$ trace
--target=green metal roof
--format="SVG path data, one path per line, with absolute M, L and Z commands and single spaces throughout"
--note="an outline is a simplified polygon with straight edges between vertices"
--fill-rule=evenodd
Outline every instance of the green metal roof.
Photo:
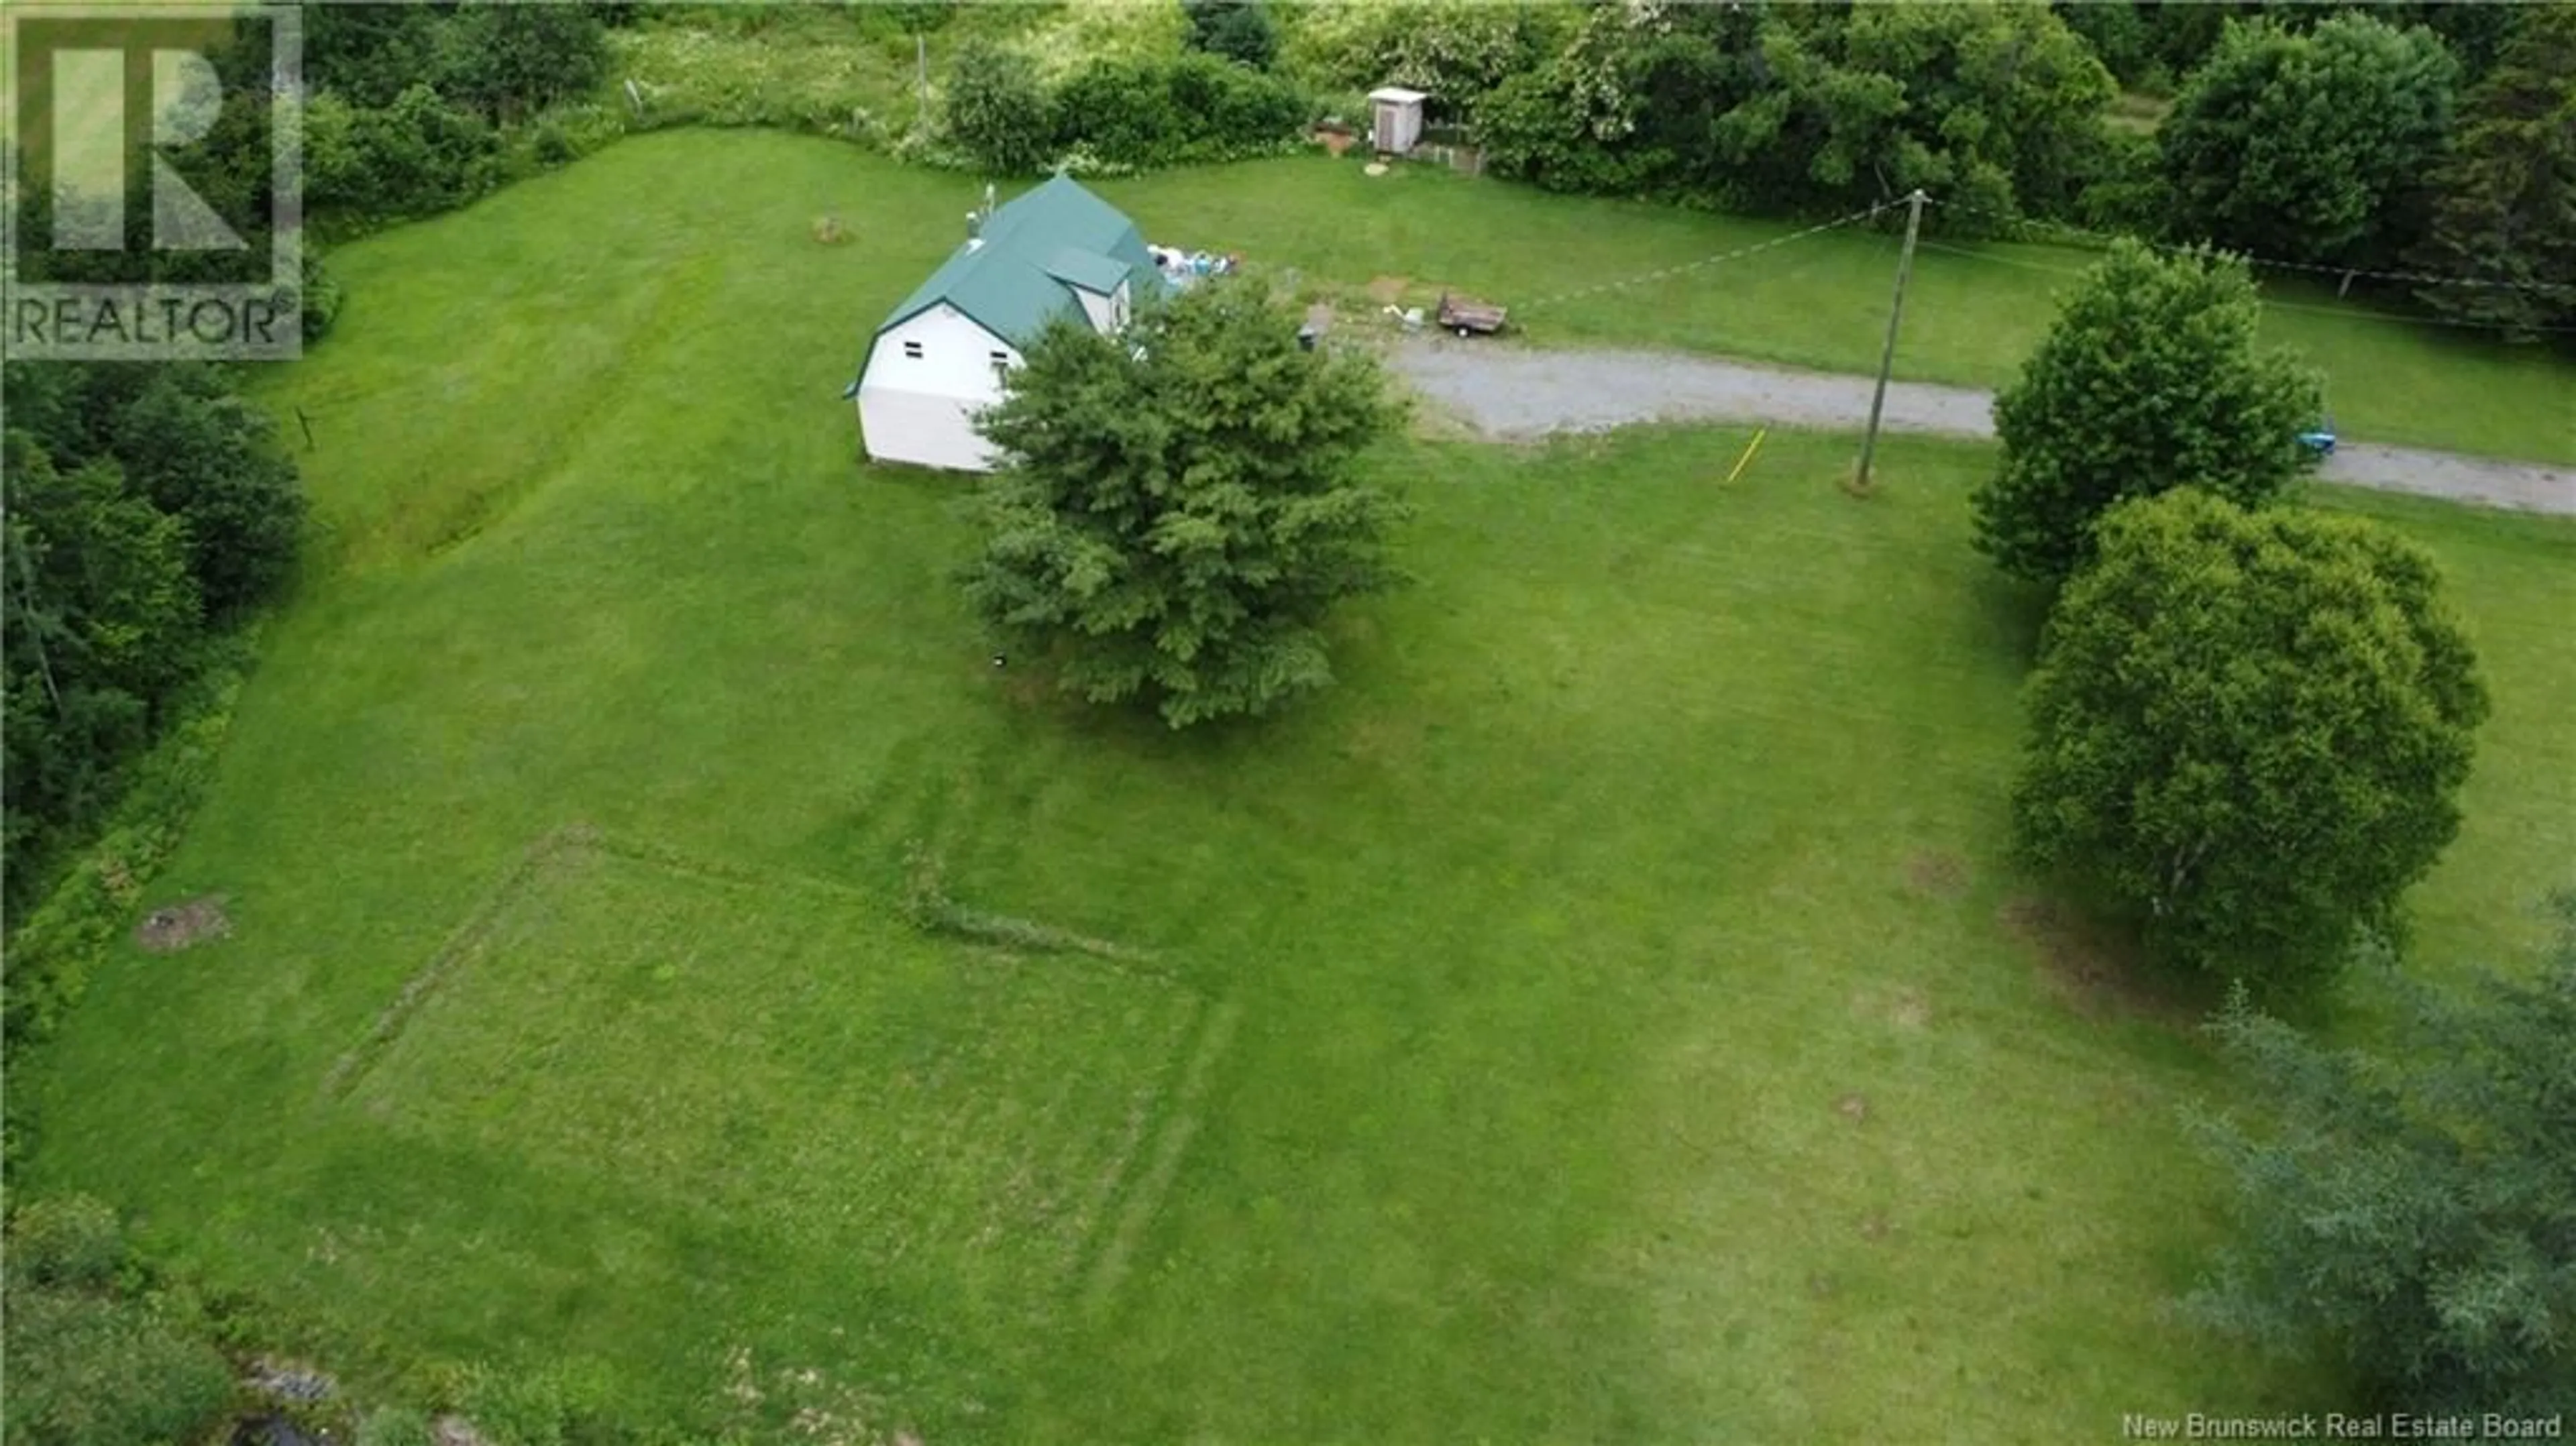
M 1059 251 L 1047 261 L 1045 269 L 1051 276 L 1103 296 L 1112 294 L 1120 281 L 1127 277 L 1129 269 L 1126 264 L 1096 253 L 1066 249 Z
M 1134 225 L 1122 214 L 1067 176 L 1058 175 L 997 208 L 984 226 L 981 245 L 959 250 L 896 308 L 878 329 L 879 334 L 944 301 L 1013 345 L 1025 348 L 1057 315 L 1081 315 L 1072 285 L 1108 295 L 1125 278 L 1140 292 L 1161 280 Z

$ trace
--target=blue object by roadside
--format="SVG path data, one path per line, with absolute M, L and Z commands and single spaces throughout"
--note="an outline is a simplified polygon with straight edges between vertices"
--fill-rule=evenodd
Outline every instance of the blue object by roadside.
M 2299 434 L 2298 441 L 2303 448 L 2319 457 L 2331 456 L 2335 450 L 2337 437 L 2330 418 L 2316 427 Z

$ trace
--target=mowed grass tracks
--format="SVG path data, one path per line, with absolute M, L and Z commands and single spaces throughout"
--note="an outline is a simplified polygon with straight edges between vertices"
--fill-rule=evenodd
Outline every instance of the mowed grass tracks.
M 948 579 L 969 544 L 954 479 L 863 470 L 842 387 L 872 321 L 948 249 L 962 185 L 775 135 L 662 135 L 339 255 L 354 297 L 340 333 L 270 390 L 315 419 L 308 469 L 327 540 L 243 702 L 220 781 L 150 902 L 223 893 L 235 932 L 183 954 L 114 958 L 65 1035 L 11 1082 L 37 1093 L 42 1131 L 21 1186 L 99 1190 L 214 1284 L 258 1293 L 282 1328 L 365 1382 L 417 1358 L 603 1361 L 636 1419 L 796 1439 L 796 1412 L 929 1441 L 2058 1441 L 2108 1437 L 2121 1410 L 2257 1408 L 2299 1391 L 2166 1317 L 2216 1234 L 2214 1183 L 2182 1154 L 2175 1109 L 2229 1087 L 2169 1008 L 2102 984 L 2091 945 L 2037 918 L 2000 856 L 2030 613 L 1968 549 L 1964 494 L 1989 452 L 1905 437 L 1882 448 L 1883 496 L 1841 495 L 1850 440 L 1777 433 L 1731 487 L 1742 431 L 1648 431 L 1529 450 L 1407 442 L 1377 458 L 1422 504 L 1404 551 L 1422 583 L 1339 619 L 1341 688 L 1273 724 L 1192 734 L 1063 708 L 989 660 Z M 2442 553 L 2499 696 L 2459 847 L 2416 900 L 2428 950 L 2501 954 L 2576 848 L 2569 524 L 2385 499 L 2326 499 L 2383 514 Z M 914 933 L 898 907 L 925 856 L 961 904 L 1118 943 L 1132 958 L 1001 950 Z M 859 239 L 818 246 L 809 221 L 830 209 Z

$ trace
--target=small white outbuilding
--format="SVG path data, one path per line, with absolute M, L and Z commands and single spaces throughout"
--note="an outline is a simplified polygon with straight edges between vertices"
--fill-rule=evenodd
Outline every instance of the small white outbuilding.
M 1426 93 L 1390 85 L 1371 92 L 1368 98 L 1372 104 L 1374 148 L 1380 155 L 1405 156 L 1418 144 L 1423 127 L 1424 105 L 1429 97 Z
M 1001 399 L 1005 374 L 1052 321 L 1066 316 L 1105 334 L 1121 328 L 1146 292 L 1166 286 L 1136 228 L 1125 216 L 1067 176 L 1059 175 L 992 211 L 966 244 L 897 307 L 875 333 L 859 377 L 846 395 L 855 396 L 864 449 L 872 460 L 968 471 L 991 471 L 992 450 L 975 429 L 976 413 Z

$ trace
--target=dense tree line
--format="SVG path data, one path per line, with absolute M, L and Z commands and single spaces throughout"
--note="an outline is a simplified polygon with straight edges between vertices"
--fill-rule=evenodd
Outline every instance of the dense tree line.
M 941 122 L 946 141 L 973 164 L 1002 175 L 1030 174 L 1062 161 L 1138 167 L 1223 159 L 1274 147 L 1293 138 L 1309 117 L 1309 101 L 1295 85 L 1260 68 L 1269 53 L 1270 20 L 1257 6 L 1199 11 L 1192 30 L 1196 47 L 1180 55 L 1102 55 L 1083 62 L 1051 86 L 1023 51 L 983 37 L 961 44 L 949 65 L 941 98 Z
M 608 76 L 607 24 L 627 18 L 628 7 L 573 3 L 511 4 L 493 0 L 458 4 L 306 7 L 304 49 L 307 198 L 315 208 L 378 217 L 425 214 L 458 205 L 501 182 L 505 131 L 547 106 L 597 89 Z
M 2023 0 L 1920 6 L 1690 5 L 1602 0 L 1572 5 L 1322 5 L 1298 11 L 1279 48 L 1279 65 L 1326 96 L 1392 81 L 1431 91 L 1435 115 L 1467 123 L 1495 173 L 1567 191 L 1654 195 L 1737 210 L 1831 214 L 1925 189 L 1948 202 L 1933 225 L 1986 230 L 2018 217 L 2229 247 L 2270 260 L 2373 272 L 2414 266 L 2483 283 L 2426 290 L 2421 300 L 2455 318 L 2517 330 L 2563 325 L 2576 300 L 2567 220 L 2576 210 L 2576 23 L 2566 6 L 2046 4 Z M 2155 127 L 2115 124 L 2109 109 L 2121 88 L 2173 99 Z
M 172 365 L 11 363 L 7 372 L 5 572 L 0 618 L 5 624 L 6 892 L 14 910 L 45 880 L 62 847 L 96 826 L 116 797 L 127 764 L 155 738 L 180 690 L 196 674 L 205 642 L 278 594 L 293 573 L 305 507 L 296 467 L 277 442 L 271 417 L 232 391 L 230 379 L 217 369 Z
M 1968 6 L 1798 7 L 1594 6 L 1546 62 L 1507 77 L 1474 103 L 1478 135 L 1495 169 L 1556 188 L 1673 194 L 1745 209 L 1841 209 L 1920 188 L 1997 212 L 2063 212 L 2101 159 L 2101 115 L 2116 89 L 2109 73 L 2065 24 L 2034 3 Z

